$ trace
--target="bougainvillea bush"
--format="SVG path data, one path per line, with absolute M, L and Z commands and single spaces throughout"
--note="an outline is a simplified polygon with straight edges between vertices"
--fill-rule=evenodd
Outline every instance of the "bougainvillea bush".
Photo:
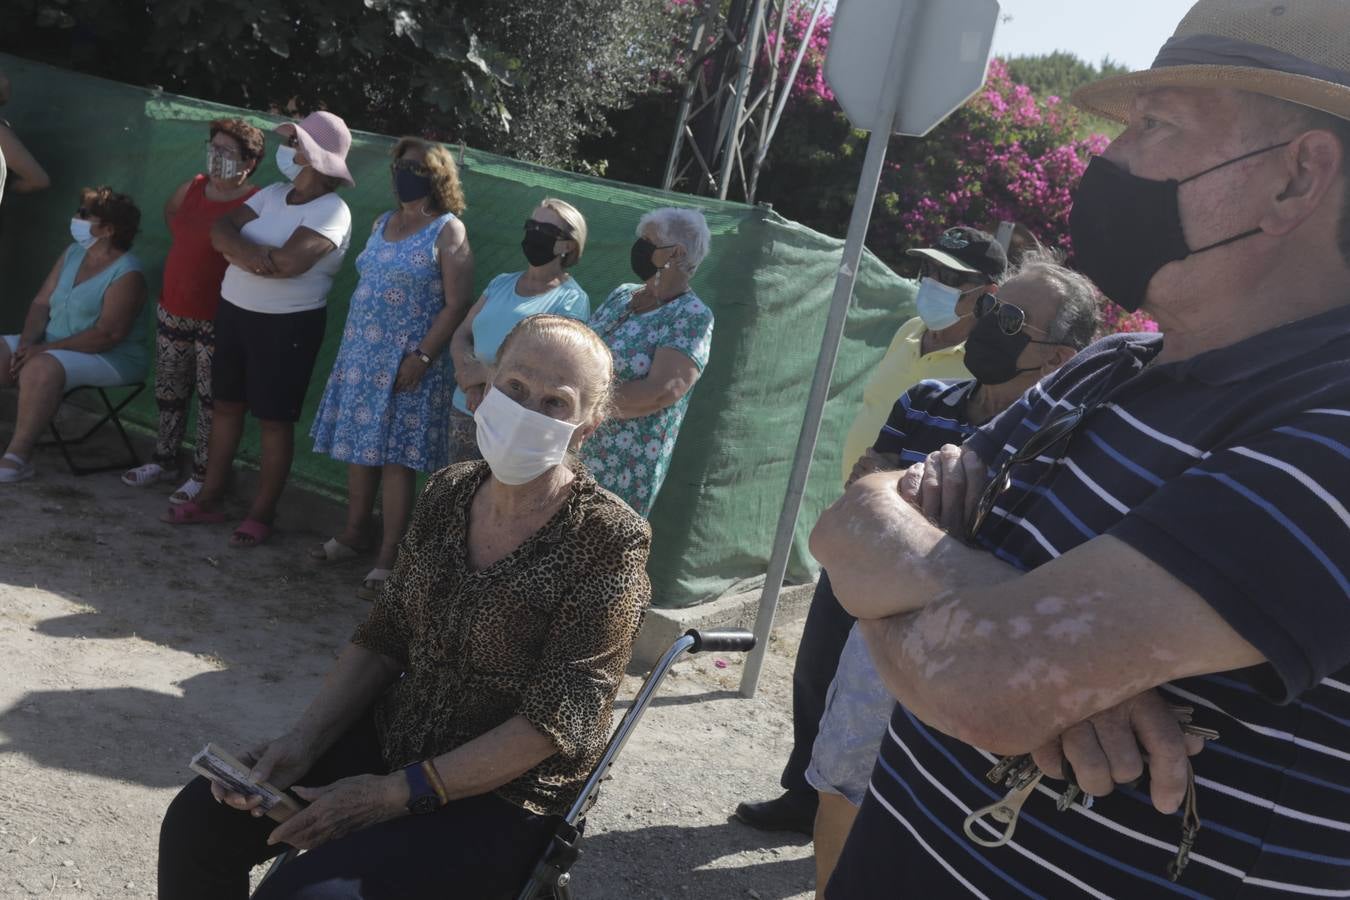
M 884 261 L 904 271 L 905 250 L 932 242 L 946 227 L 960 222 L 994 231 L 1001 220 L 1023 223 L 1047 245 L 1073 252 L 1067 226 L 1072 193 L 1091 156 L 1105 148 L 1109 138 L 1100 134 L 1079 135 L 1083 130 L 1078 113 L 1055 95 L 1037 96 L 1028 86 L 1013 81 L 1003 60 L 993 59 L 981 91 L 923 139 L 892 139 L 866 244 Z M 793 94 L 762 178 L 758 200 L 771 202 L 783 214 L 830 234 L 844 234 L 868 135 L 851 128 L 824 80 L 823 67 L 832 22 L 823 16 L 793 87 Z M 1157 330 L 1143 314 L 1129 315 L 1108 303 L 1107 330 Z M 799 5 L 788 14 L 789 47 L 796 47 L 809 19 L 809 9 Z

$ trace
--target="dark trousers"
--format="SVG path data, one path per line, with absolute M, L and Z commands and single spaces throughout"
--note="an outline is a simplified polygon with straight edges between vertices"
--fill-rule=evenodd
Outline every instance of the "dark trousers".
M 402 816 L 355 832 L 300 855 L 262 885 L 258 899 L 367 900 L 378 898 L 511 898 L 520 890 L 553 833 L 558 818 L 533 814 L 490 793 L 452 802 L 434 814 Z M 159 900 L 246 899 L 249 869 L 286 849 L 284 845 L 268 846 L 265 840 L 276 823 L 215 803 L 205 778 L 197 777 L 172 802 L 161 826 L 158 873 Z M 373 726 L 368 720 L 349 731 L 298 783 L 318 787 L 355 774 L 386 772 Z
M 780 780 L 783 788 L 790 792 L 816 793 L 805 777 L 824 708 L 827 692 L 836 672 L 841 654 L 855 620 L 840 604 L 832 590 L 827 573 L 822 570 L 807 616 L 793 671 L 793 748 Z

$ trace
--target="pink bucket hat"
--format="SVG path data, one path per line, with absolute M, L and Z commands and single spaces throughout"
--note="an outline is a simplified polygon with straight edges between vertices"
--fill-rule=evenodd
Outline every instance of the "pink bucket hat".
M 289 129 L 294 129 L 300 145 L 312 168 L 322 174 L 340 179 L 350 186 L 356 186 L 345 161 L 351 142 L 351 135 L 344 121 L 339 117 L 327 111 L 315 111 L 297 123 L 286 122 L 275 127 L 274 132 L 289 136 Z

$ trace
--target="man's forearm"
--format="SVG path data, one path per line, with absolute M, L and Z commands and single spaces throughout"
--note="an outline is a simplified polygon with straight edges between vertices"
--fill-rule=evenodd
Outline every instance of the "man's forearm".
M 878 473 L 859 480 L 822 516 L 811 536 L 811 550 L 829 573 L 832 586 L 843 607 L 858 618 L 881 618 L 917 610 L 952 590 L 997 583 L 1018 575 L 1017 570 L 987 553 L 965 545 L 931 523 L 895 490 L 898 473 Z

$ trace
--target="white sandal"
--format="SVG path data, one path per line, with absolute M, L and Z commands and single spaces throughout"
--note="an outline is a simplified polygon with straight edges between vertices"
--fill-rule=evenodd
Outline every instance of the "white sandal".
M 368 572 L 360 587 L 356 590 L 356 595 L 360 599 L 372 602 L 380 598 L 385 581 L 392 574 L 392 570 L 377 567 Z
M 148 487 L 164 479 L 165 475 L 163 467 L 156 463 L 152 462 L 131 469 L 123 473 L 121 479 L 124 484 L 135 487 Z
M 312 549 L 309 554 L 310 558 L 324 564 L 344 562 L 357 558 L 367 552 L 353 547 L 338 541 L 336 537 L 331 537 L 322 544 Z
M 35 467 L 29 462 L 13 453 L 5 453 L 1 458 L 16 464 L 16 468 L 0 467 L 0 483 L 13 483 L 25 480 L 32 477 L 35 473 Z
M 188 502 L 193 501 L 200 492 L 204 486 L 204 482 L 198 480 L 194 478 L 188 478 L 174 493 L 170 495 L 169 503 L 176 506 Z

